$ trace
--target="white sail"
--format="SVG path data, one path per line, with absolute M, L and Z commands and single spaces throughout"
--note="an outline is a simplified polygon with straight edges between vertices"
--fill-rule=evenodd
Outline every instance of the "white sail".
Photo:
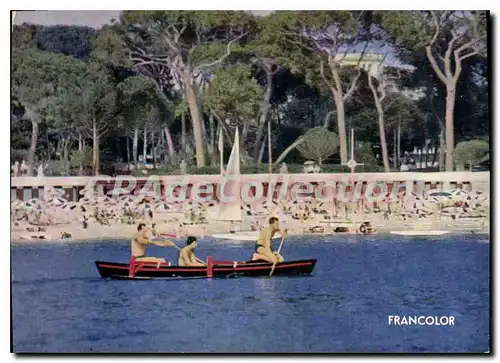
M 225 174 L 221 179 L 221 188 L 219 198 L 220 203 L 219 216 L 219 220 L 236 221 L 242 221 L 241 203 L 240 182 L 240 162 L 239 139 L 239 134 L 238 129 L 236 129 L 235 138 Z

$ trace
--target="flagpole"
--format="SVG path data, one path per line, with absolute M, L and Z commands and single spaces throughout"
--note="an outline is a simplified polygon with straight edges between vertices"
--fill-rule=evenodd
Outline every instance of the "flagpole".
M 354 160 L 354 130 L 355 129 L 351 128 L 351 153 L 350 157 L 351 155 L 351 160 Z
M 271 124 L 269 120 L 268 122 L 268 158 L 269 174 L 272 174 L 272 153 L 271 144 L 272 146 L 271 139 Z

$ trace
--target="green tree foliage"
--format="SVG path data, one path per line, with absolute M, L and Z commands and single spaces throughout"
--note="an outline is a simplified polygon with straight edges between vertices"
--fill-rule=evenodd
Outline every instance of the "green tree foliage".
M 160 109 L 160 104 L 163 98 L 158 89 L 152 80 L 143 76 L 133 76 L 128 78 L 117 86 L 120 93 L 120 112 L 126 120 L 125 126 L 129 126 L 131 130 L 135 125 L 142 126 L 141 121 L 151 117 L 149 113 L 158 113 Z
M 489 151 L 489 145 L 486 141 L 480 140 L 472 140 L 468 141 L 465 141 L 458 143 L 454 151 L 454 158 L 456 165 L 461 168 L 465 165 L 473 166 L 481 161 Z
M 383 28 L 387 31 L 404 52 L 409 52 L 424 48 L 431 67 L 439 79 L 446 87 L 445 125 L 446 135 L 446 170 L 453 171 L 453 150 L 455 146 L 454 127 L 454 118 L 457 84 L 463 69 L 464 61 L 471 57 L 485 54 L 487 37 L 487 13 L 483 11 L 463 11 L 449 10 L 447 11 L 405 11 L 383 12 L 381 16 Z
M 221 118 L 226 119 L 247 122 L 256 118 L 262 98 L 262 90 L 250 72 L 248 66 L 242 65 L 238 65 L 227 68 L 221 69 L 215 72 L 213 79 L 206 90 L 204 100 L 204 105 L 210 108 L 222 117 Z
M 85 168 L 90 167 L 93 165 L 93 153 L 92 148 L 91 148 L 87 146 L 80 150 L 76 150 L 76 149 L 71 151 L 69 159 L 70 165 L 71 167 L 76 168 L 81 166 Z
M 91 40 L 97 31 L 93 28 L 82 26 L 54 25 L 56 26 L 36 26 L 35 32 L 33 38 L 36 43 L 38 48 L 42 50 L 70 55 L 78 59 L 88 59 L 92 49 Z
M 14 51 L 31 47 L 36 47 L 36 43 L 33 39 L 36 31 L 36 27 L 31 25 L 24 24 L 20 26 L 14 25 L 12 33 L 12 47 Z
M 337 132 L 343 122 L 345 129 L 355 128 L 356 141 L 381 154 L 380 128 L 376 126 L 379 115 L 368 80 L 355 64 L 345 67 L 344 53 L 363 52 L 370 37 L 385 36 L 384 43 L 394 45 L 398 57 L 415 68 L 406 72 L 398 68 L 398 86 L 412 90 L 423 88 L 424 97 L 419 102 L 406 97 L 399 91 L 388 91 L 381 103 L 389 155 L 397 155 L 401 151 L 422 147 L 429 138 L 433 147 L 438 146 L 440 131 L 453 115 L 453 140 L 489 139 L 487 62 L 481 51 L 485 18 L 482 12 L 458 12 L 434 12 L 438 19 L 440 35 L 431 43 L 437 29 L 432 12 L 278 11 L 269 16 L 256 18 L 249 12 L 217 11 L 125 11 L 117 23 L 95 30 L 79 27 L 58 26 L 52 27 L 25 25 L 13 27 L 12 41 L 13 51 L 11 115 L 12 152 L 19 157 L 27 150 L 32 165 L 37 158 L 50 159 L 58 156 L 60 165 L 74 165 L 76 148 L 82 152 L 92 139 L 94 172 L 98 170 L 98 161 L 113 163 L 129 149 L 128 139 L 133 137 L 136 156 L 139 136 L 145 140 L 143 149 L 168 151 L 168 161 L 175 164 L 174 154 L 183 151 L 187 157 L 196 149 L 198 166 L 204 162 L 199 150 L 209 153 L 211 163 L 217 162 L 216 143 L 220 127 L 225 127 L 223 135 L 231 137 L 230 127 L 243 124 L 242 143 L 257 161 L 265 154 L 267 122 L 272 125 L 272 154 L 283 160 L 290 151 L 286 162 L 301 161 L 297 147 L 311 128 L 320 127 Z M 449 96 L 450 83 L 443 83 L 442 74 L 447 79 L 458 76 L 453 97 Z M 361 160 L 356 150 L 356 160 L 380 165 L 380 160 Z M 429 46 L 439 70 L 432 63 L 427 50 Z M 454 112 L 450 114 L 450 100 L 454 100 Z M 446 67 L 446 59 L 450 60 L 450 73 Z M 343 133 L 339 132 L 341 150 Z M 332 160 L 337 163 L 338 154 Z
M 126 41 L 130 47 L 132 60 L 138 69 L 144 68 L 161 84 L 169 81 L 171 76 L 183 91 L 183 95 L 189 106 L 195 142 L 197 163 L 198 167 L 205 166 L 205 157 L 202 124 L 202 116 L 198 98 L 200 94 L 196 86 L 196 78 L 221 65 L 231 53 L 232 46 L 247 36 L 254 25 L 254 20 L 252 15 L 246 12 L 224 11 L 126 11 L 121 14 L 121 22 L 126 29 L 125 33 Z
M 55 100 L 63 94 L 72 84 L 74 72 L 78 70 L 78 63 L 74 58 L 58 53 L 45 52 L 35 49 L 27 49 L 17 53 L 13 60 L 12 90 L 15 97 L 23 105 L 25 112 L 24 117 L 30 120 L 32 124 L 32 132 L 30 146 L 28 156 L 29 174 L 32 175 L 33 167 L 38 138 L 39 123 L 54 120 L 58 112 L 55 106 Z
M 364 164 L 365 167 L 378 165 L 379 163 L 376 158 L 370 145 L 366 143 L 364 143 L 360 146 L 355 148 L 355 159 L 357 163 Z
M 274 38 L 281 48 L 286 48 L 283 43 L 288 43 L 290 51 L 284 52 L 286 59 L 284 63 L 293 70 L 299 70 L 306 73 L 306 78 L 315 83 L 322 83 L 325 89 L 330 92 L 335 102 L 337 122 L 340 144 L 340 152 L 342 163 L 347 162 L 347 144 L 345 118 L 345 104 L 349 100 L 356 88 L 361 74 L 360 68 L 356 66 L 352 68 L 342 65 L 347 53 L 353 52 L 354 48 L 360 43 L 365 25 L 363 12 L 345 11 L 279 11 L 270 16 L 269 29 L 278 39 Z M 365 47 L 361 52 L 363 55 Z
M 82 69 L 72 79 L 71 83 L 60 97 L 60 102 L 65 110 L 67 110 L 71 113 L 71 117 L 75 122 L 75 126 L 78 126 L 87 137 L 92 139 L 93 145 L 93 169 L 96 176 L 99 171 L 99 156 L 100 144 L 103 136 L 116 127 L 118 123 L 117 114 L 117 91 L 115 82 L 109 69 L 103 68 L 98 64 L 90 63 L 83 63 Z
M 326 158 L 331 156 L 339 150 L 339 142 L 338 135 L 330 131 L 325 130 L 323 127 L 317 127 L 309 130 L 304 136 L 304 141 L 300 144 L 297 147 L 302 156 L 308 159 L 317 161 L 320 166 Z
M 104 26 L 98 33 L 93 35 L 90 41 L 92 48 L 90 55 L 93 59 L 103 64 L 109 64 L 116 68 L 129 68 L 133 67 L 133 63 L 130 58 L 130 52 L 123 38 L 120 34 L 120 30 L 118 25 L 111 26 Z
M 139 130 L 150 129 L 159 126 L 164 117 L 167 112 L 165 99 L 152 79 L 144 76 L 133 76 L 128 78 L 123 82 L 118 85 L 118 88 L 120 96 L 119 107 L 123 122 L 122 129 L 128 137 L 130 134 L 133 138 L 133 159 L 136 166 L 138 162 L 138 157 L 137 150 L 138 146 Z

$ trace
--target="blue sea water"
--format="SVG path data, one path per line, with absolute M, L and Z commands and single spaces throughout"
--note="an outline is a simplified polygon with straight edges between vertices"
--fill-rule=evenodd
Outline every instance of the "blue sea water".
M 287 237 L 282 254 L 287 259 L 318 258 L 313 275 L 306 277 L 209 279 L 176 281 L 138 281 L 108 280 L 100 278 L 94 264 L 96 260 L 128 262 L 129 245 L 127 241 L 103 241 L 98 243 L 27 245 L 12 245 L 12 300 L 13 344 L 15 352 L 209 352 L 218 353 L 267 352 L 485 352 L 490 350 L 489 321 L 489 245 L 487 236 L 475 235 L 427 237 L 367 236 Z M 253 244 L 205 239 L 199 242 L 197 255 L 203 258 L 210 254 L 218 259 L 247 260 L 252 253 Z M 455 316 L 455 326 L 397 326 L 388 324 L 388 315 L 411 316 Z M 175 261 L 175 249 L 152 246 L 148 253 Z

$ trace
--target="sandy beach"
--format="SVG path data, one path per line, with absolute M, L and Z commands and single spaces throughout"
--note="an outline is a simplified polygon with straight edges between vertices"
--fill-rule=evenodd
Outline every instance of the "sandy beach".
M 290 236 L 371 233 L 363 230 L 360 225 L 369 222 L 375 233 L 382 234 L 397 231 L 445 231 L 449 233 L 489 233 L 489 195 L 485 193 L 469 193 L 456 189 L 454 199 L 440 200 L 432 196 L 421 197 L 411 193 L 400 193 L 396 199 L 390 199 L 378 204 L 359 202 L 333 203 L 314 200 L 306 201 L 266 201 L 252 205 L 228 206 L 214 202 L 199 203 L 190 201 L 174 203 L 143 196 L 125 195 L 112 199 L 91 189 L 84 189 L 78 202 L 71 202 L 64 198 L 62 191 L 46 187 L 43 198 L 26 201 L 15 200 L 11 204 L 11 240 L 17 243 L 88 241 L 119 239 L 130 240 L 135 233 L 139 223 L 145 223 L 150 228 L 154 223 L 157 234 L 174 234 L 180 240 L 190 235 L 202 238 L 215 234 L 223 234 L 235 231 L 256 231 L 267 224 L 270 217 L 278 217 L 281 229 L 287 229 Z
M 43 232 L 27 232 L 25 228 L 12 228 L 11 239 L 13 243 L 44 243 L 51 242 L 55 243 L 90 242 L 110 240 L 130 240 L 136 231 L 137 225 L 116 225 L 106 226 L 94 225 L 84 229 L 81 224 L 73 223 L 68 225 L 47 226 Z M 377 219 L 372 219 L 371 222 L 375 229 L 377 234 L 388 234 L 392 231 L 446 231 L 453 234 L 468 233 L 489 234 L 489 223 L 483 219 L 464 218 L 459 220 L 424 220 L 414 220 L 400 221 Z M 181 226 L 177 224 L 167 223 L 160 223 L 155 226 L 158 233 L 175 234 L 179 240 L 191 235 L 201 238 L 208 237 L 212 234 L 221 233 L 229 233 L 230 227 L 226 222 L 214 222 L 209 224 Z M 319 236 L 330 235 L 349 235 L 349 233 L 331 233 L 326 226 L 324 232 L 312 233 L 307 231 L 309 224 L 301 223 L 283 223 L 283 227 L 288 229 L 288 236 L 315 235 Z M 61 238 L 62 232 L 70 233 L 72 238 Z M 43 239 L 37 238 L 44 235 Z

